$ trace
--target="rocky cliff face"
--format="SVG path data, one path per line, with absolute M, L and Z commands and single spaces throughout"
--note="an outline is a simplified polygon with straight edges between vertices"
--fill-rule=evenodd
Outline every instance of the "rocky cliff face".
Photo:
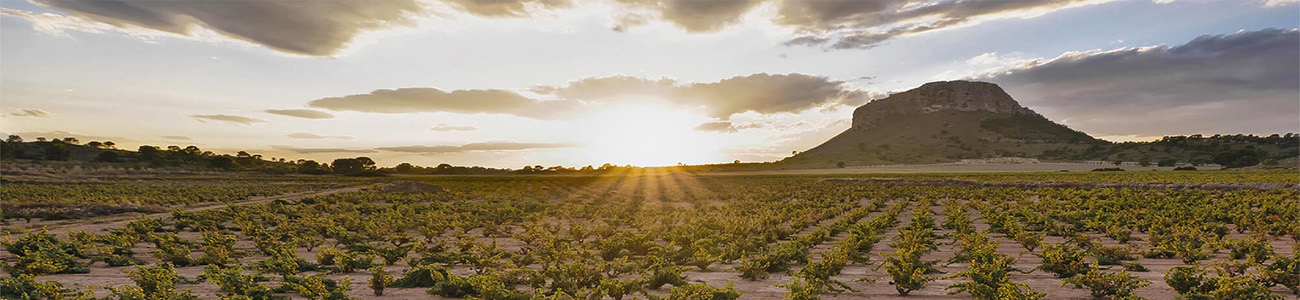
M 883 118 L 890 115 L 921 114 L 945 111 L 963 111 L 967 112 L 982 111 L 1011 114 L 1037 114 L 1030 109 L 1023 107 L 997 85 L 985 82 L 963 81 L 929 82 L 917 88 L 868 103 L 856 109 L 853 115 L 853 128 L 858 129 L 873 127 Z

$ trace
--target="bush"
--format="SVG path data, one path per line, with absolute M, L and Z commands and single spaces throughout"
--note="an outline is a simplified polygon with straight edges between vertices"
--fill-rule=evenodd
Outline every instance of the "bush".
M 80 299 L 94 296 L 84 292 L 76 293 L 65 293 L 61 284 L 55 281 L 46 281 L 42 282 L 36 281 L 35 276 L 27 274 L 22 274 L 10 277 L 0 278 L 0 298 L 7 299 Z
M 1172 170 L 1176 171 L 1194 171 L 1198 170 L 1198 169 L 1192 166 L 1185 166 L 1181 167 L 1177 167 Z
M 243 268 L 238 265 L 224 268 L 216 265 L 209 265 L 204 268 L 202 276 L 219 287 L 218 294 L 223 299 L 228 299 L 233 298 L 237 299 L 268 300 L 287 299 L 287 297 L 275 295 L 272 289 L 257 282 L 255 276 L 242 274 Z
M 409 270 L 400 278 L 388 285 L 390 287 L 409 288 L 416 287 L 432 287 L 439 282 L 444 280 L 451 275 L 450 270 L 443 266 L 425 265 L 417 266 Z
M 13 255 L 16 260 L 12 266 L 6 266 L 11 276 L 26 274 L 36 276 L 52 274 L 81 273 L 89 273 L 89 267 L 77 258 L 85 256 L 75 244 L 65 242 L 59 239 L 54 235 L 43 230 L 42 232 L 29 234 L 13 242 L 4 242 L 6 251 Z
M 129 277 L 137 284 L 133 286 L 110 287 L 111 294 L 108 298 L 125 299 L 147 299 L 170 300 L 195 299 L 199 298 L 188 291 L 176 291 L 176 285 L 182 278 L 176 274 L 171 264 L 165 263 L 151 267 L 140 267 L 135 271 L 126 271 Z
M 372 276 L 368 281 L 373 291 L 375 296 L 383 296 L 383 293 L 386 286 L 393 282 L 394 277 L 387 272 L 383 266 L 375 266 L 371 268 Z
M 304 298 L 318 300 L 349 300 L 347 293 L 350 289 L 350 281 L 345 277 L 341 282 L 326 278 L 324 274 L 309 276 L 290 276 L 286 277 L 283 283 L 285 288 L 289 289 L 294 291 Z
M 1087 288 L 1092 296 L 1096 298 L 1125 299 L 1131 297 L 1134 290 L 1150 285 L 1148 281 L 1139 279 L 1122 270 L 1117 273 L 1113 273 L 1103 272 L 1097 269 L 1091 269 L 1087 273 L 1064 279 L 1063 282 L 1067 284 L 1072 284 Z
M 1086 273 L 1090 268 L 1085 260 L 1086 254 L 1082 249 L 1066 244 L 1049 244 L 1044 247 L 1041 253 L 1034 254 L 1043 259 L 1039 269 L 1054 274 L 1059 278 L 1068 278 L 1080 274 Z
M 984 233 L 973 233 L 963 237 L 961 241 L 971 241 L 961 244 L 962 249 L 970 259 L 970 264 L 966 271 L 956 273 L 945 278 L 965 277 L 970 280 L 954 283 L 946 288 L 950 294 L 968 293 L 976 299 L 984 300 L 1003 299 L 1021 299 L 1030 300 L 1044 298 L 1046 294 L 1033 292 L 1027 284 L 1010 282 L 1009 273 L 1013 270 L 1014 258 L 995 252 L 996 245 L 989 242 Z
M 925 261 L 921 260 L 921 256 L 925 253 L 923 248 L 915 247 L 910 247 L 906 248 L 899 248 L 891 255 L 886 255 L 884 268 L 892 280 L 892 283 L 899 294 L 905 296 L 912 291 L 924 288 L 925 283 L 935 280 L 936 278 L 932 276 L 924 276 L 931 271 L 936 261 Z

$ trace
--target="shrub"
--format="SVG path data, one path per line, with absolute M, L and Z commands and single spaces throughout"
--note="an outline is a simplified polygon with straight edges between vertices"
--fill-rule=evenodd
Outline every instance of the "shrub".
M 967 234 L 962 236 L 960 244 L 961 251 L 970 263 L 966 271 L 956 273 L 944 278 L 955 278 L 964 277 L 970 280 L 955 283 L 945 288 L 951 294 L 968 293 L 976 299 L 984 300 L 1001 299 L 1023 299 L 1030 300 L 1042 298 L 1045 294 L 1033 292 L 1027 284 L 1011 282 L 1008 275 L 1013 270 L 1014 258 L 996 252 L 996 245 L 990 242 L 984 232 Z
M 1123 299 L 1131 297 L 1134 290 L 1150 285 L 1148 281 L 1139 279 L 1122 270 L 1117 273 L 1113 273 L 1103 272 L 1097 269 L 1092 269 L 1086 273 L 1062 280 L 1066 284 L 1072 284 L 1084 287 L 1088 289 L 1094 298 L 1100 298 Z
M 35 276 L 28 274 L 21 274 L 15 276 L 0 278 L 0 298 L 7 299 L 79 299 L 88 298 L 92 296 L 85 292 L 75 293 L 66 293 L 63 289 L 61 284 L 55 281 L 46 281 L 42 282 L 36 281 Z
M 442 266 L 426 265 L 417 266 L 407 271 L 402 278 L 398 279 L 387 286 L 394 287 L 404 288 L 421 287 L 432 287 L 439 282 L 444 280 L 451 275 L 450 270 Z
M 290 276 L 286 277 L 283 283 L 285 288 L 295 291 L 296 293 L 305 298 L 316 300 L 346 300 L 351 299 L 346 295 L 350 288 L 350 281 L 345 277 L 341 282 L 326 278 L 324 274 L 319 274 L 311 276 Z
M 1043 259 L 1039 269 L 1054 274 L 1059 278 L 1068 278 L 1080 274 L 1088 272 L 1090 268 L 1085 260 L 1086 254 L 1082 249 L 1066 244 L 1049 244 L 1044 247 L 1041 253 L 1034 254 Z
M 1225 239 L 1222 243 L 1224 247 L 1230 251 L 1230 257 L 1233 259 L 1245 259 L 1251 262 L 1258 263 L 1262 263 L 1274 254 L 1273 248 L 1263 236 L 1257 235 L 1252 236 L 1240 239 Z
M 242 274 L 243 266 L 237 265 L 226 267 L 222 267 L 215 265 L 209 265 L 204 268 L 202 276 L 219 287 L 219 295 L 224 299 L 242 299 L 265 300 L 283 299 L 288 297 L 276 296 L 271 288 L 257 282 L 255 276 Z
M 935 280 L 935 277 L 925 275 L 933 269 L 932 267 L 937 261 L 924 261 L 920 259 L 924 252 L 923 248 L 910 247 L 912 248 L 899 248 L 891 255 L 886 255 L 884 268 L 892 280 L 892 283 L 899 294 L 905 296 L 912 291 L 924 288 L 925 283 Z
M 87 265 L 77 258 L 84 256 L 75 244 L 65 242 L 59 239 L 54 235 L 43 230 L 40 232 L 26 235 L 13 242 L 4 242 L 6 250 L 17 259 L 13 265 L 7 268 L 11 276 L 26 274 L 36 276 L 51 274 L 76 273 L 90 273 Z
M 206 231 L 202 233 L 202 241 L 198 247 L 205 253 L 197 259 L 199 263 L 206 264 L 213 264 L 223 266 L 234 263 L 241 256 L 239 252 L 233 249 L 234 245 L 238 240 L 235 236 L 223 234 L 217 231 Z
M 383 266 L 375 266 L 370 269 L 372 276 L 368 281 L 375 296 L 383 296 L 383 293 L 386 286 L 393 282 L 394 277 L 387 272 Z
M 640 279 L 620 280 L 612 278 L 602 278 L 596 289 L 598 294 L 607 296 L 616 300 L 620 300 L 626 295 L 631 294 L 642 289 L 645 283 Z
M 1291 290 L 1293 294 L 1300 295 L 1300 249 L 1299 245 L 1293 245 L 1293 255 L 1289 257 L 1278 255 L 1274 256 L 1271 264 L 1264 265 L 1260 270 L 1267 284 L 1272 285 L 1281 285 L 1286 287 Z
M 153 267 L 140 267 L 135 271 L 126 270 L 127 276 L 137 284 L 133 286 L 110 287 L 111 294 L 109 298 L 124 299 L 148 299 L 169 300 L 198 299 L 187 290 L 181 291 L 176 291 L 176 283 L 182 279 L 176 274 L 171 264 L 164 263 Z
M 1207 291 L 1202 288 L 1206 287 L 1206 283 L 1205 272 L 1194 266 L 1176 266 L 1165 272 L 1165 282 L 1178 293 L 1181 295 L 1205 293 Z
M 661 258 L 652 256 L 644 274 L 646 281 L 646 287 L 653 289 L 658 289 L 665 285 L 672 285 L 676 287 L 687 285 L 686 277 L 680 274 L 687 268 L 679 266 L 676 266 Z
M 785 299 L 790 300 L 820 300 L 820 292 L 818 288 L 807 284 L 798 277 L 792 279 L 792 282 L 784 285 L 777 285 L 788 290 Z
M 1088 251 L 1096 260 L 1099 265 L 1120 265 L 1125 260 L 1135 260 L 1136 258 L 1131 255 L 1128 248 L 1117 246 L 1109 246 L 1097 245 L 1088 250 Z
M 1136 262 L 1123 262 L 1122 264 L 1123 268 L 1127 271 L 1140 272 L 1147 272 L 1150 270 L 1141 264 Z

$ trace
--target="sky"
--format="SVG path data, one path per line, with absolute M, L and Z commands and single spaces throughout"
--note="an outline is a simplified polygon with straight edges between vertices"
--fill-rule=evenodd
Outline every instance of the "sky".
M 185 1 L 0 0 L 0 133 L 116 142 L 122 149 L 145 145 L 195 145 L 218 153 L 244 151 L 270 157 L 324 160 L 367 155 L 384 167 L 406 162 L 421 165 L 451 164 L 511 168 L 533 165 L 660 165 L 774 161 L 815 146 L 848 128 L 854 107 L 936 80 L 977 80 L 997 83 L 1023 105 L 1066 126 L 1112 141 L 1150 140 L 1166 135 L 1300 132 L 1300 5 L 1294 0 L 1115 0 L 854 0 L 850 1 L 738 0 L 422 0 L 338 1 L 205 0 Z

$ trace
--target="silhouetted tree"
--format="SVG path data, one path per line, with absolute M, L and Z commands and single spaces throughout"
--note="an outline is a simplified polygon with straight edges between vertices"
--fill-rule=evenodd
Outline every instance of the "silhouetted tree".
M 140 145 L 137 150 L 140 155 L 141 159 L 145 161 L 152 161 L 158 159 L 160 156 L 160 149 L 156 146 Z
M 64 144 L 60 143 L 52 143 L 44 146 L 44 159 L 48 160 L 59 161 L 66 161 L 70 158 L 71 154 Z
M 212 158 L 209 162 L 209 166 L 214 168 L 223 169 L 232 169 L 235 167 L 234 160 L 227 156 L 217 156 Z
M 412 164 L 408 163 L 402 163 L 394 167 L 394 171 L 397 173 L 402 174 L 407 174 L 412 173 L 414 167 Z
M 15 143 L 19 143 L 23 142 L 23 139 L 18 135 L 9 135 L 7 139 L 6 138 L 6 142 Z
M 111 141 L 105 141 L 104 143 L 103 141 L 103 146 L 104 146 L 109 149 L 115 149 L 115 143 Z
M 358 160 L 354 158 L 340 158 L 334 160 L 331 164 L 334 173 L 339 174 L 354 174 L 363 172 L 363 167 L 362 163 Z
M 104 145 L 100 142 L 96 141 L 91 141 L 86 144 L 86 146 L 94 148 L 100 148 Z
M 112 163 L 120 161 L 119 154 L 114 151 L 101 151 L 96 157 L 93 161 L 100 162 L 105 162 Z

